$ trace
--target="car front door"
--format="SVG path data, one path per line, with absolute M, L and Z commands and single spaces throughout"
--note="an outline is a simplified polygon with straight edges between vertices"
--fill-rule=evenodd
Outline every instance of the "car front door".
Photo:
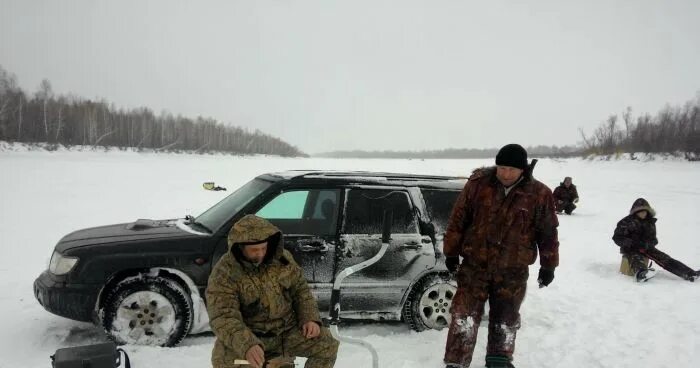
M 385 254 L 378 262 L 346 278 L 342 286 L 342 311 L 351 314 L 355 310 L 362 317 L 364 312 L 375 312 L 379 315 L 364 315 L 366 318 L 383 317 L 393 319 L 399 317 L 402 298 L 410 285 L 423 271 L 434 266 L 434 258 L 435 254 L 430 237 L 421 235 L 413 204 L 405 188 L 381 188 L 362 187 L 349 188 L 346 192 L 342 226 L 337 254 L 338 273 L 345 268 L 362 262 L 374 256 L 381 247 L 382 222 L 384 210 L 391 210 L 393 214 L 390 245 Z
M 255 214 L 266 219 L 279 228 L 283 232 L 285 241 L 284 246 L 289 251 L 302 268 L 306 279 L 313 289 L 325 284 L 330 284 L 334 274 L 334 262 L 335 246 L 337 242 L 337 228 L 340 189 L 329 189 L 299 188 L 284 191 L 266 203 Z

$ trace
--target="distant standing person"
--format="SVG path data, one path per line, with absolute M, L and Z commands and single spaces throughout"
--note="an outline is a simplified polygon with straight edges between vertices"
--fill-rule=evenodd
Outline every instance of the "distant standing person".
M 555 200 L 556 208 L 556 212 L 559 213 L 565 212 L 568 215 L 570 215 L 576 207 L 576 202 L 578 204 L 579 198 L 576 186 L 572 182 L 572 178 L 567 176 L 554 191 L 553 195 Z
M 535 262 L 539 249 L 540 259 L 539 282 L 541 286 L 548 286 L 554 279 L 554 270 L 559 264 L 557 227 L 558 223 L 551 189 L 532 177 L 533 164 L 528 165 L 526 149 L 516 144 L 510 144 L 501 148 L 496 157 L 496 166 L 476 169 L 472 174 L 454 205 L 444 238 L 444 250 L 447 268 L 456 274 L 458 286 L 452 302 L 451 310 L 452 318 L 447 337 L 444 359 L 446 366 L 452 368 L 465 368 L 470 366 L 485 303 L 489 301 L 489 319 L 486 364 L 487 368 L 513 368 L 512 359 L 515 346 L 516 333 L 520 326 L 519 310 L 525 296 L 530 264 Z
M 654 275 L 653 269 L 648 267 L 645 261 L 645 257 L 655 262 L 661 267 L 682 278 L 691 282 L 700 276 L 700 271 L 695 271 L 656 248 L 658 243 L 655 224 L 657 220 L 655 211 L 644 198 L 638 198 L 633 204 L 629 214 L 618 222 L 612 239 L 620 248 L 620 252 L 627 258 L 637 281 L 645 281 Z

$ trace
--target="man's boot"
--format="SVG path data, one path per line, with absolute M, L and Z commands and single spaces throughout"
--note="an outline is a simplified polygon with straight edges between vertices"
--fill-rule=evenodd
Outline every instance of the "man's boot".
M 696 271 L 692 271 L 687 274 L 685 278 L 687 280 L 691 282 L 693 282 L 697 279 L 700 278 L 700 270 Z
M 487 355 L 485 359 L 486 361 L 486 368 L 515 368 L 511 362 L 509 357 L 500 355 Z
M 654 277 L 657 273 L 655 269 L 653 268 L 649 268 L 647 269 L 643 269 L 637 272 L 636 277 L 635 277 L 637 282 L 645 282 Z

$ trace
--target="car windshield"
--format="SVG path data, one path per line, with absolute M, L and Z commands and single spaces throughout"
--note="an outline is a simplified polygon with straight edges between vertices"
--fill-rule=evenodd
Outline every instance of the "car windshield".
M 217 231 L 222 226 L 236 213 L 257 196 L 273 184 L 269 182 L 259 179 L 254 179 L 247 183 L 206 211 L 197 217 L 195 221 L 205 226 L 213 231 Z

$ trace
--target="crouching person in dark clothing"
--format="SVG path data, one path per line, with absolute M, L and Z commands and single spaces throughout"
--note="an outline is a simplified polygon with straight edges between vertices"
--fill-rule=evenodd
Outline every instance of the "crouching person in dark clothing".
M 521 327 L 519 310 L 524 298 L 529 274 L 528 266 L 535 262 L 539 250 L 541 266 L 538 277 L 541 286 L 548 286 L 554 280 L 554 270 L 558 265 L 558 223 L 551 190 L 546 186 L 532 177 L 532 166 L 528 166 L 526 151 L 519 145 L 512 144 L 502 147 L 496 158 L 496 166 L 475 170 L 456 201 L 444 237 L 444 250 L 447 268 L 456 273 L 458 287 L 452 301 L 451 312 L 452 318 L 448 333 L 444 358 L 446 366 L 452 368 L 467 368 L 471 363 L 485 302 L 489 302 L 489 321 L 486 366 L 490 368 L 511 368 L 517 330 Z
M 305 368 L 330 368 L 334 366 L 339 343 L 331 335 L 329 330 L 322 326 L 317 304 L 299 267 L 289 252 L 283 249 L 283 241 L 281 231 L 266 220 L 253 215 L 247 215 L 233 225 L 228 236 L 228 250 L 214 267 L 209 279 L 206 291 L 208 312 L 211 327 L 216 337 L 212 355 L 213 368 L 238 368 L 241 360 L 247 360 L 250 366 L 258 368 L 271 358 L 280 356 L 287 357 L 299 356 L 308 357 Z
M 556 212 L 559 213 L 563 212 L 570 216 L 576 207 L 576 203 L 579 201 L 579 197 L 576 186 L 572 182 L 572 177 L 565 177 L 564 181 L 554 190 L 553 195 L 555 200 L 556 208 Z
M 644 198 L 639 198 L 634 202 L 629 214 L 618 222 L 612 240 L 620 247 L 620 251 L 628 260 L 636 281 L 647 281 L 653 270 L 647 267 L 645 257 L 655 262 L 661 267 L 674 274 L 684 279 L 692 282 L 700 275 L 700 271 L 695 271 L 656 248 L 658 243 L 655 224 L 657 220 L 655 216 L 655 211 Z

